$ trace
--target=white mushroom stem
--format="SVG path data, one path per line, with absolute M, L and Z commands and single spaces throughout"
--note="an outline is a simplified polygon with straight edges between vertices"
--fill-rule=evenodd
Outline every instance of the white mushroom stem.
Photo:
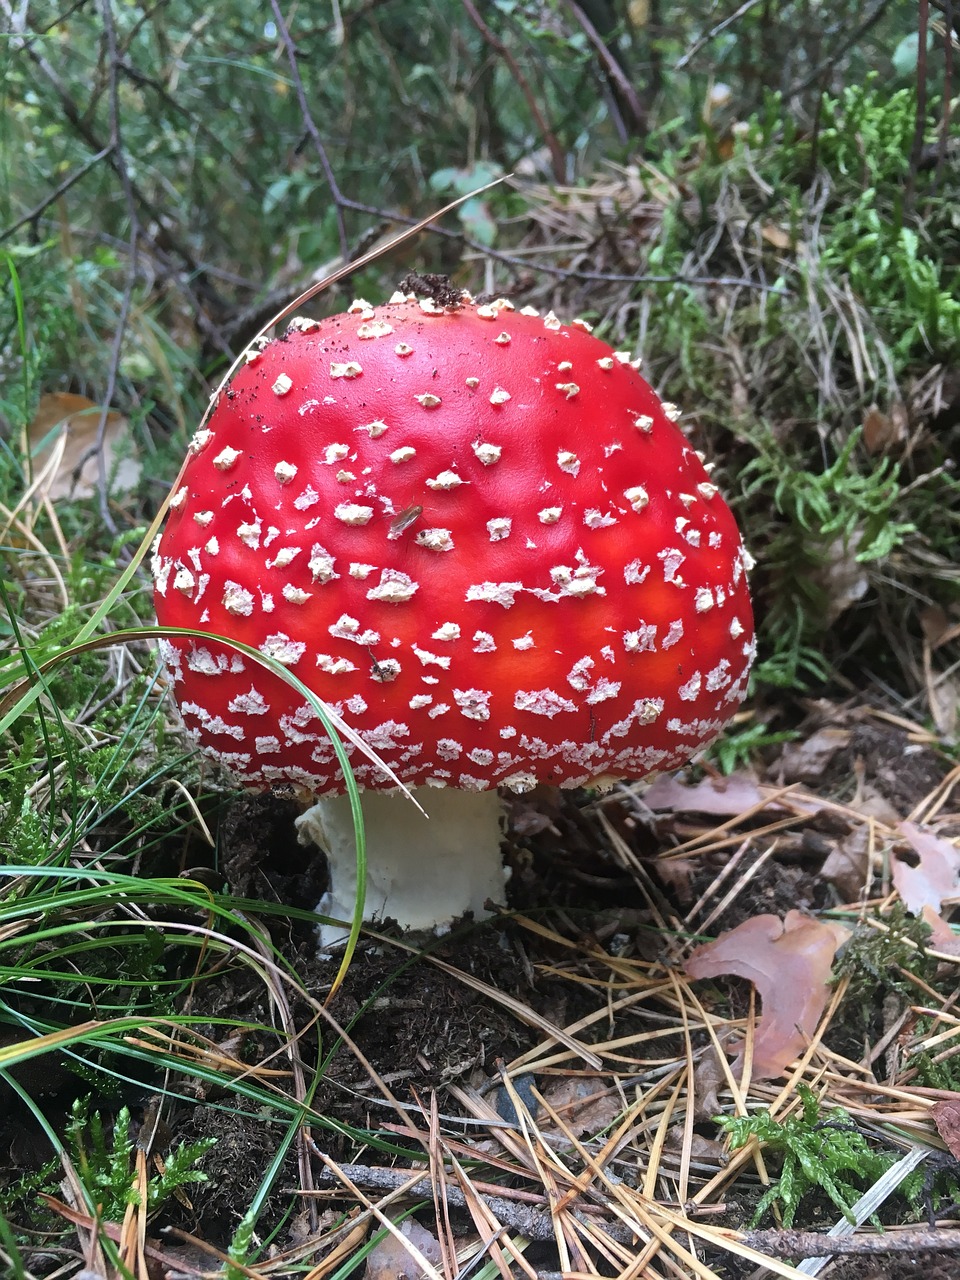
M 418 788 L 414 793 L 425 814 L 400 793 L 365 792 L 362 797 L 367 868 L 364 919 L 393 918 L 405 929 L 442 931 L 468 911 L 477 919 L 487 914 L 486 901 L 503 902 L 506 876 L 500 849 L 503 809 L 496 789 L 475 793 L 449 788 Z M 317 907 L 318 913 L 348 922 L 353 916 L 357 882 L 356 847 L 349 796 L 321 799 L 297 820 L 300 842 L 312 841 L 327 853 L 331 886 Z M 320 925 L 320 949 L 327 950 L 346 940 L 348 931 L 337 925 Z

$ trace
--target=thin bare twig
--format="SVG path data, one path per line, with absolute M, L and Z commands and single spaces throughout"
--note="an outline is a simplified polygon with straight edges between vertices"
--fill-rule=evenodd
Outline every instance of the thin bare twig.
M 199 327 L 220 353 L 232 358 L 232 352 L 207 308 L 211 303 L 217 311 L 224 310 L 220 294 L 209 285 L 206 271 L 184 242 L 176 240 L 170 230 L 170 221 L 132 178 L 116 146 L 102 138 L 90 123 L 89 112 L 74 99 L 58 73 L 46 57 L 35 49 L 25 33 L 25 18 L 15 14 L 9 0 L 0 0 L 0 9 L 17 35 L 17 49 L 26 53 L 38 72 L 51 86 L 56 94 L 66 120 L 78 137 L 95 153 L 103 152 L 105 159 L 121 183 L 125 200 L 133 198 L 140 230 L 139 241 L 148 243 L 152 255 L 167 277 L 173 281 L 191 305 Z M 153 228 L 149 237 L 143 233 L 145 223 Z M 189 281 L 195 281 L 205 296 L 203 301 L 197 287 Z
M 296 49 L 278 0 L 271 0 L 271 7 L 280 37 L 284 45 L 303 122 L 319 159 L 334 205 L 341 256 L 346 258 L 348 250 L 348 238 L 343 214 L 346 203 L 341 192 L 330 160 L 309 106 L 304 85 L 300 73 Z
M 757 5 L 762 0 L 746 0 L 738 9 L 723 19 L 699 38 L 675 64 L 674 71 L 682 71 L 696 55 L 708 44 L 724 31 L 735 23 Z
M 642 135 L 647 132 L 647 113 L 637 93 L 620 64 L 613 56 L 599 32 L 582 7 L 576 0 L 567 0 L 569 7 L 600 59 L 629 109 L 633 119 L 636 132 Z M 752 4 L 759 0 L 750 0 Z
M 916 179 L 922 157 L 927 108 L 927 42 L 929 27 L 929 0 L 919 0 L 918 19 L 918 36 L 916 86 L 916 110 L 913 141 L 911 145 L 906 200 L 908 207 L 912 207 L 916 186 Z
M 845 55 L 882 17 L 889 5 L 890 0 L 880 0 L 875 9 L 857 26 L 848 31 L 846 35 L 832 47 L 829 57 L 809 74 L 799 83 L 791 86 L 784 96 L 787 100 L 803 93 L 812 86 L 823 82 L 827 74 Z
M 536 96 L 510 50 L 484 21 L 472 0 L 461 0 L 463 7 L 471 21 L 493 50 L 504 60 L 522 93 L 533 118 L 550 153 L 552 170 L 555 181 L 562 183 L 566 177 L 566 159 L 558 141 L 541 110 Z
M 8 239 L 23 227 L 35 222 L 45 211 L 48 207 L 57 201 L 113 151 L 114 143 L 110 142 L 89 159 L 62 182 L 31 210 L 5 229 L 0 232 L 0 243 Z
M 100 0 L 100 8 L 106 39 L 108 63 L 108 90 L 110 133 L 109 149 L 121 187 L 129 221 L 128 265 L 120 311 L 117 317 L 96 439 L 98 501 L 101 518 L 109 531 L 115 535 L 117 527 L 110 510 L 104 443 L 108 418 L 115 392 L 122 351 L 138 268 L 140 228 L 136 201 L 123 150 L 118 93 L 118 69 L 119 59 L 111 0 Z
M 547 1241 L 554 1239 L 554 1226 L 550 1210 L 504 1196 L 484 1193 L 484 1202 L 502 1223 L 519 1232 L 530 1240 Z M 394 1191 L 402 1187 L 404 1198 L 431 1200 L 433 1196 L 433 1183 L 427 1175 L 411 1183 L 412 1170 L 406 1169 L 389 1169 L 350 1164 L 339 1166 L 355 1184 L 375 1190 Z M 603 1221 L 590 1214 L 588 1220 L 599 1227 L 618 1242 L 630 1244 L 635 1236 L 630 1229 L 615 1221 Z M 444 1190 L 451 1207 L 462 1210 L 467 1208 L 467 1199 L 463 1191 L 451 1183 Z M 325 1168 L 319 1173 L 319 1181 L 334 1186 L 338 1185 L 334 1173 Z

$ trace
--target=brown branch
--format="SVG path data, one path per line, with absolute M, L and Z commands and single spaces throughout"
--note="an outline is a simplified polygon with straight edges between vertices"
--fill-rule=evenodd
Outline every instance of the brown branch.
M 946 1228 L 942 1229 L 908 1229 L 834 1237 L 823 1233 L 797 1230 L 759 1230 L 740 1233 L 733 1237 L 737 1242 L 774 1257 L 812 1258 L 834 1255 L 877 1255 L 913 1252 L 960 1251 L 960 1229 Z
M 431 229 L 436 234 L 446 238 L 460 241 L 465 248 L 491 260 L 524 272 L 547 275 L 559 280 L 582 282 L 653 284 L 685 284 L 706 287 L 740 287 L 761 292 L 790 292 L 781 287 L 745 277 L 678 274 L 658 274 L 623 272 L 603 272 L 561 267 L 549 262 L 540 262 L 491 248 L 472 239 L 461 232 L 435 224 Z M 344 206 L 349 209 L 408 226 L 413 226 L 422 220 L 395 210 L 386 210 L 344 198 Z M 346 278 L 350 271 L 343 271 L 338 279 Z
M 944 15 L 947 26 L 948 32 L 952 29 L 958 41 L 960 41 L 960 10 L 955 9 L 952 0 L 933 0 L 934 6 Z
M 537 1197 L 539 1205 L 484 1191 L 483 1201 L 503 1225 L 518 1231 L 531 1241 L 549 1241 L 555 1239 L 555 1223 L 543 1197 Z M 432 1199 L 434 1192 L 433 1182 L 427 1175 L 411 1183 L 411 1178 L 416 1171 L 408 1169 L 391 1169 L 350 1164 L 338 1166 L 356 1186 L 384 1192 L 395 1192 L 402 1187 L 404 1199 Z M 635 1234 L 622 1223 L 602 1220 L 598 1215 L 574 1211 L 575 1218 L 599 1228 L 618 1243 L 629 1245 L 635 1241 Z M 467 1197 L 458 1187 L 449 1184 L 443 1191 L 451 1208 L 463 1210 L 468 1208 Z M 335 1190 L 343 1191 L 343 1186 L 328 1167 L 319 1172 L 318 1181 Z M 330 1189 L 311 1194 L 330 1195 Z
M 125 178 L 121 170 L 125 168 L 122 157 L 118 157 L 116 150 L 104 141 L 91 126 L 87 118 L 88 113 L 81 110 L 46 57 L 29 46 L 24 46 L 24 50 L 55 92 L 65 117 L 76 133 L 87 145 L 91 151 L 98 152 L 105 149 L 108 162 L 123 186 L 127 182 L 138 206 L 147 214 L 147 219 L 156 223 L 158 230 L 155 243 L 184 262 L 191 272 L 198 271 L 198 264 L 188 249 L 172 240 L 161 210 L 156 207 L 129 176 Z M 3 9 L 9 10 L 8 0 L 2 0 Z
M 183 105 L 155 78 L 122 57 L 118 62 L 119 71 L 138 86 L 148 88 L 153 91 L 168 110 L 177 114 L 189 122 L 199 136 L 205 137 L 213 148 L 222 152 L 233 168 L 233 174 L 240 174 L 254 192 L 262 196 L 265 188 L 261 180 L 237 154 L 230 149 L 222 133 L 209 125 L 197 112 Z
M 567 169 L 565 155 L 540 108 L 535 95 L 514 56 L 505 44 L 484 21 L 472 0 L 460 0 L 471 21 L 488 44 L 506 63 L 522 94 L 550 153 L 552 170 L 555 182 L 561 183 L 565 182 Z
M 870 1256 L 911 1252 L 960 1251 L 960 1228 L 895 1230 L 834 1237 L 822 1232 L 794 1230 L 757 1230 L 728 1233 L 731 1251 L 739 1244 L 776 1258 L 812 1258 L 834 1255 L 859 1255 Z M 520 1232 L 532 1241 L 547 1241 L 555 1238 L 555 1224 L 544 1197 L 497 1188 L 498 1194 L 486 1184 L 474 1184 L 477 1191 L 502 1224 Z M 431 1179 L 426 1175 L 414 1181 L 415 1170 L 346 1164 L 340 1168 L 355 1185 L 388 1194 L 403 1188 L 404 1199 L 432 1199 L 434 1189 Z M 603 1220 L 596 1214 L 576 1211 L 577 1219 L 599 1228 L 618 1243 L 632 1245 L 636 1235 L 622 1222 Z M 312 1195 L 329 1195 L 331 1190 L 344 1189 L 332 1172 L 327 1167 L 318 1174 L 322 1189 Z M 465 1195 L 457 1187 L 447 1186 L 445 1193 L 452 1208 L 468 1208 Z M 553 1273 L 543 1273 L 543 1280 Z
M 33 48 L 22 23 L 17 22 L 9 0 L 0 0 L 0 8 L 17 34 L 14 46 L 18 52 L 25 52 L 36 69 L 53 88 L 67 122 L 93 153 L 105 152 L 104 158 L 120 182 L 125 196 L 129 193 L 139 211 L 138 220 L 141 228 L 146 224 L 157 228 L 150 236 L 143 236 L 164 273 L 173 280 L 192 306 L 200 328 L 211 339 L 217 350 L 228 357 L 233 356 L 206 306 L 211 305 L 219 314 L 225 310 L 221 295 L 209 284 L 206 272 L 187 246 L 175 239 L 163 214 L 129 174 L 123 157 L 112 143 L 105 141 L 90 124 L 87 112 L 82 111 L 44 54 Z M 201 284 L 201 292 L 185 279 L 183 270 L 172 261 L 178 259 L 187 269 L 187 276 Z

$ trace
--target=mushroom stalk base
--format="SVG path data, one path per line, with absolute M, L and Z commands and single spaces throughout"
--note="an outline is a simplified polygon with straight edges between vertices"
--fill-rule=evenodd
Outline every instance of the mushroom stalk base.
M 413 792 L 427 816 L 400 793 L 365 792 L 362 797 L 367 867 L 364 919 L 393 918 L 405 929 L 442 931 L 469 911 L 478 919 L 486 914 L 485 901 L 502 902 L 506 877 L 500 849 L 503 809 L 496 790 L 470 794 L 453 788 L 418 788 Z M 348 921 L 352 918 L 357 884 L 356 847 L 349 796 L 320 799 L 296 821 L 301 843 L 312 841 L 327 853 L 331 886 L 316 909 L 321 914 Z M 349 931 L 334 925 L 319 926 L 320 950 L 327 950 L 345 941 Z

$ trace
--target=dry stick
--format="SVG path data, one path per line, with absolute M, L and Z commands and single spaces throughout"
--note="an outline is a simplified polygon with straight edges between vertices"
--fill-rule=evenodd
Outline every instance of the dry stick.
M 349 1191 L 354 1200 L 358 1203 L 380 1223 L 410 1256 L 420 1269 L 420 1274 L 431 1280 L 442 1280 L 436 1269 L 425 1257 L 411 1239 L 404 1236 L 396 1225 L 383 1211 L 383 1206 L 372 1202 L 359 1188 L 346 1171 L 346 1166 L 340 1165 L 324 1153 L 318 1150 L 317 1155 L 324 1167 L 324 1171 L 330 1175 Z
M 555 1240 L 554 1223 L 549 1211 L 500 1196 L 484 1194 L 484 1202 L 501 1223 L 519 1232 L 529 1240 L 542 1242 Z M 371 1167 L 353 1164 L 342 1164 L 338 1167 L 354 1184 L 382 1191 L 392 1191 L 409 1183 L 410 1171 Z M 619 1243 L 631 1245 L 635 1234 L 621 1224 L 614 1222 L 602 1222 L 594 1215 L 573 1211 L 579 1220 L 601 1229 Z M 425 1176 L 419 1180 L 406 1186 L 404 1195 L 417 1199 L 432 1200 L 434 1192 L 432 1179 Z M 445 1196 L 450 1207 L 462 1210 L 468 1210 L 467 1197 L 459 1187 L 449 1183 L 445 1189 Z M 318 1174 L 318 1182 L 340 1185 L 333 1173 L 326 1169 Z M 819 1253 L 823 1252 L 824 1246 L 822 1238 Z M 312 1195 L 325 1194 L 315 1191 Z
M 481 1248 L 478 1259 L 489 1254 L 503 1278 L 517 1274 L 506 1259 L 504 1251 L 509 1252 L 517 1268 L 527 1276 L 527 1280 L 536 1280 L 535 1272 L 523 1256 L 522 1248 L 518 1248 L 515 1242 L 505 1235 L 505 1227 L 497 1218 L 487 1201 L 475 1194 L 471 1182 L 459 1161 L 451 1155 L 451 1167 L 464 1195 L 466 1209 L 480 1238 Z
M 883 1233 L 833 1237 L 824 1233 L 798 1230 L 758 1230 L 739 1233 L 737 1241 L 772 1256 L 804 1258 L 821 1257 L 825 1255 L 879 1255 L 911 1252 L 960 1251 L 960 1229 L 945 1228 L 940 1230 L 889 1230 Z
M 540 108 L 535 95 L 513 55 L 504 43 L 483 20 L 472 0 L 460 0 L 471 21 L 490 46 L 506 63 L 522 94 L 550 153 L 553 175 L 556 182 L 563 183 L 566 176 L 566 159 L 558 141 L 549 126 Z
M 828 1237 L 820 1233 L 795 1230 L 776 1230 L 770 1229 L 731 1234 L 730 1240 L 771 1256 L 802 1258 L 821 1256 L 827 1242 L 831 1253 L 853 1256 L 872 1256 L 913 1252 L 954 1252 L 960 1250 L 960 1229 L 890 1231 L 884 1234 L 863 1235 L 837 1238 Z M 539 1271 L 536 1280 L 570 1280 L 569 1273 L 553 1271 Z

